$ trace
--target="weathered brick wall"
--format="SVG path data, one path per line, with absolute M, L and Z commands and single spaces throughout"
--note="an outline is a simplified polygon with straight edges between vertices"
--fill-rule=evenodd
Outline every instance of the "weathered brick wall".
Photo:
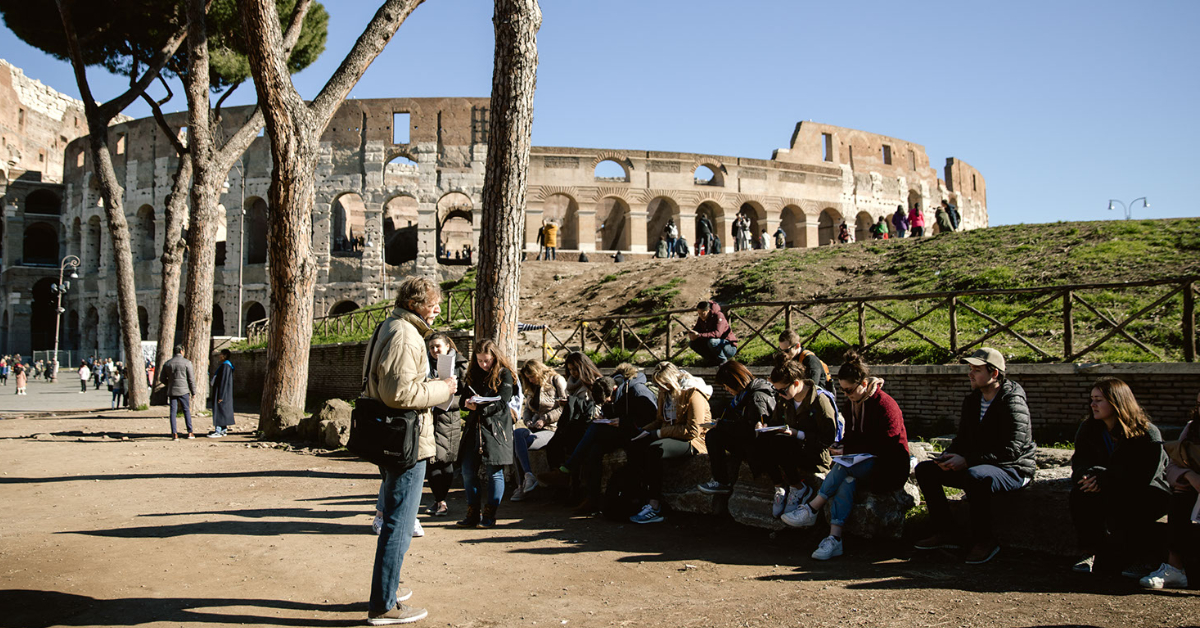
M 1009 375 L 1026 389 L 1036 436 L 1041 442 L 1070 441 L 1079 423 L 1088 411 L 1089 390 L 1095 379 L 1104 375 L 1119 377 L 1129 384 L 1139 401 L 1158 425 L 1182 426 L 1200 391 L 1200 364 L 1174 363 L 1097 364 L 1067 364 L 1011 365 Z M 885 390 L 895 398 L 903 411 L 909 435 L 935 436 L 955 432 L 963 397 L 970 392 L 965 366 L 872 366 L 872 374 L 885 379 Z M 332 397 L 351 399 L 357 397 L 361 384 L 361 367 L 365 344 L 339 344 L 313 347 L 309 373 L 309 401 L 319 402 Z M 235 353 L 234 362 L 238 370 L 236 395 L 252 397 L 260 394 L 266 362 L 266 350 Z M 729 396 L 714 383 L 715 368 L 694 368 L 689 370 L 715 387 L 712 405 L 716 413 L 728 403 Z M 463 338 L 455 338 L 461 350 L 469 355 L 470 347 Z M 770 369 L 756 367 L 751 369 L 757 376 L 767 378 Z M 845 395 L 839 395 L 845 412 Z

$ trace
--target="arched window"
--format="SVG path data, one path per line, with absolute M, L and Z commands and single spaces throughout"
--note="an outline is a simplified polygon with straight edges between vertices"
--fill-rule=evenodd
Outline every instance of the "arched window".
M 214 262 L 215 266 L 224 266 L 226 261 L 227 243 L 227 215 L 224 206 L 218 206 L 217 226 L 215 238 L 215 245 Z
M 383 221 L 384 258 L 386 264 L 397 265 L 417 259 L 417 237 L 419 217 L 417 200 L 411 197 L 401 196 L 389 200 L 384 208 Z
M 443 196 L 437 203 L 438 219 L 437 231 L 438 259 L 443 262 L 452 261 L 463 263 L 469 263 L 475 259 L 474 246 L 473 204 L 470 198 L 464 194 L 455 192 Z
M 808 247 L 807 230 L 805 225 L 806 219 L 804 212 L 798 207 L 793 205 L 785 206 L 781 213 L 781 226 L 785 233 L 786 246 L 789 248 L 798 247 Z
M 599 162 L 596 167 L 594 173 L 594 177 L 596 181 L 609 182 L 628 182 L 630 179 L 629 171 L 626 165 L 614 160 L 609 159 Z
M 137 212 L 138 228 L 141 236 L 138 248 L 138 252 L 137 259 L 145 261 L 155 259 L 155 244 L 156 232 L 154 210 L 150 205 L 144 205 Z
M 150 340 L 149 335 L 149 317 L 148 312 L 145 307 L 139 305 L 137 309 L 140 338 L 142 341 L 146 341 Z
M 385 186 L 399 186 L 411 183 L 415 183 L 416 178 L 419 176 L 419 167 L 417 163 L 405 156 L 397 156 L 384 166 L 384 175 L 383 177 Z
M 356 254 L 361 256 L 363 247 L 366 243 L 365 220 L 365 207 L 361 197 L 357 194 L 350 193 L 338 197 L 331 206 L 331 212 L 330 251 L 336 254 Z
M 865 211 L 861 211 L 856 215 L 855 234 L 855 239 L 859 242 L 863 242 L 871 239 L 872 237 L 870 230 L 874 223 L 873 219 L 869 212 Z
M 212 311 L 211 336 L 225 336 L 225 326 L 223 310 L 220 306 L 214 303 Z
M 87 223 L 86 246 L 85 254 L 83 257 L 86 269 L 91 272 L 95 272 L 99 270 L 101 265 L 102 249 L 102 229 L 100 219 L 96 216 L 92 216 Z
M 55 228 L 48 223 L 38 222 L 30 225 L 25 229 L 23 241 L 23 264 L 49 265 L 57 266 L 60 260 L 58 237 Z
M 672 199 L 665 197 L 658 197 L 651 200 L 647 207 L 647 225 L 646 242 L 649 249 L 654 250 L 660 238 L 666 236 L 666 228 L 669 223 L 674 224 L 678 235 L 683 235 L 680 229 L 679 208 L 677 203 Z
M 832 208 L 827 208 L 821 212 L 818 222 L 818 237 L 820 246 L 825 246 L 837 243 L 837 230 L 842 220 L 841 214 L 836 210 Z
M 700 185 L 722 187 L 724 184 L 722 168 L 715 164 L 704 164 L 696 167 L 693 173 L 693 184 Z
M 59 215 L 61 212 L 61 203 L 59 197 L 49 190 L 37 190 L 27 195 L 25 203 L 25 209 L 26 213 L 49 215 Z
M 244 254 L 245 264 L 264 264 L 267 260 L 268 205 L 262 198 L 254 197 L 246 200 L 247 214 L 245 218 L 245 228 L 246 232 L 244 241 L 246 249 Z
M 630 250 L 631 227 L 630 222 L 630 209 L 623 199 L 612 197 L 602 199 L 597 204 L 596 216 L 597 228 L 597 250 L 615 250 L 626 251 Z
M 349 313 L 359 309 L 358 304 L 349 300 L 345 300 L 337 303 L 330 309 L 329 316 L 332 316 Z
M 543 221 L 554 221 L 558 227 L 557 232 L 557 250 L 578 250 L 580 241 L 578 214 L 579 207 L 574 198 L 565 194 L 558 193 L 548 196 L 543 204 Z M 534 232 L 536 239 L 536 228 L 542 225 L 536 225 Z
M 244 321 L 244 326 L 243 333 L 244 335 L 251 324 L 266 319 L 267 317 L 265 309 L 260 303 L 252 302 L 247 305 Z

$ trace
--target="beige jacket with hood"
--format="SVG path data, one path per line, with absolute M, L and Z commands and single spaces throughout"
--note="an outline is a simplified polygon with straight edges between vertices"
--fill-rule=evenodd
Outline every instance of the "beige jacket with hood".
M 397 306 L 380 327 L 370 354 L 364 356 L 364 372 L 369 374 L 365 396 L 381 401 L 391 408 L 422 410 L 418 458 L 423 461 L 437 455 L 431 407 L 447 402 L 451 396 L 449 388 L 444 381 L 428 379 L 429 367 L 424 337 L 431 332 L 427 324 L 416 314 Z

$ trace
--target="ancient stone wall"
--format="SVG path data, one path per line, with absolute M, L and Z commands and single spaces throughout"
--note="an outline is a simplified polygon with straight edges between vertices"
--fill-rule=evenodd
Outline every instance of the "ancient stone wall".
M 41 83 L 26 76 L 22 70 L 0 59 L 0 187 L 27 171 L 40 172 L 43 181 L 62 182 L 64 150 L 69 142 L 87 133 L 87 125 L 82 102 L 64 95 Z

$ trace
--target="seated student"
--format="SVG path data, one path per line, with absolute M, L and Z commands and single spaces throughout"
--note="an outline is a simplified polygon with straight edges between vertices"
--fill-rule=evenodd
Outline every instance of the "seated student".
M 643 484 L 642 488 L 647 497 L 647 502 L 640 512 L 630 518 L 632 522 L 641 524 L 662 522 L 661 495 L 664 459 L 689 456 L 695 453 L 705 453 L 704 437 L 705 426 L 712 419 L 708 403 L 713 390 L 704 381 L 678 369 L 670 362 L 660 362 L 652 378 L 659 388 L 657 419 L 646 426 L 628 445 L 629 464 Z
M 902 486 L 907 479 L 909 471 L 909 456 L 905 426 L 902 413 L 894 399 L 883 391 L 884 380 L 870 376 L 868 367 L 856 352 L 848 351 L 837 375 L 839 386 L 852 403 L 842 441 L 831 446 L 829 453 L 834 456 L 869 454 L 846 466 L 835 459 L 815 499 L 780 518 L 784 523 L 793 527 L 810 527 L 816 522 L 816 514 L 827 502 L 831 505 L 830 535 L 821 541 L 811 556 L 819 561 L 842 555 L 844 526 L 853 506 L 855 493 L 859 483 L 868 479 L 874 489 L 893 490 Z
M 688 331 L 689 345 L 708 365 L 722 364 L 736 355 L 738 340 L 721 311 L 721 306 L 713 301 L 700 301 L 696 307 L 698 318 L 692 330 Z
M 793 329 L 785 329 L 780 335 L 778 339 L 780 353 L 777 361 L 796 360 L 800 361 L 807 370 L 806 379 L 812 379 L 818 386 L 836 394 L 836 390 L 827 365 L 811 351 L 805 350 L 801 345 L 801 338 Z
M 1175 588 L 1187 588 L 1189 584 L 1184 566 L 1185 551 L 1196 524 L 1200 524 L 1200 395 L 1197 395 L 1196 404 L 1189 414 L 1189 421 L 1185 426 L 1179 440 L 1165 445 L 1168 455 L 1166 474 L 1168 485 L 1173 489 L 1168 515 L 1168 559 L 1159 568 L 1140 580 L 1141 586 L 1152 589 Z
M 602 375 L 592 360 L 585 354 L 579 351 L 573 351 L 568 354 L 565 360 L 565 367 L 567 371 L 566 388 L 568 400 L 560 402 L 566 413 L 571 400 L 576 400 L 576 408 L 580 409 L 593 403 L 591 391 L 593 385 Z M 558 470 L 564 463 L 567 457 L 574 451 L 585 431 L 590 416 L 577 419 L 576 413 L 572 412 L 558 420 L 553 439 L 544 449 L 551 469 Z M 553 471 L 538 478 L 540 483 L 558 485 L 565 484 L 567 478 Z
M 766 469 L 776 487 L 772 515 L 777 517 L 794 511 L 811 498 L 822 484 L 824 476 L 830 471 L 831 458 L 828 450 L 838 438 L 838 412 L 831 393 L 818 387 L 814 381 L 804 377 L 805 368 L 799 362 L 789 361 L 775 367 L 770 376 L 771 383 L 780 398 L 773 415 L 768 422 L 770 427 L 781 426 L 782 430 L 758 434 L 755 457 Z M 788 487 L 785 500 L 785 482 Z
M 717 369 L 715 379 L 732 397 L 730 404 L 716 424 L 704 435 L 713 479 L 698 486 L 699 491 L 710 494 L 729 494 L 743 460 L 751 461 L 753 470 L 755 466 L 753 451 L 757 427 L 763 426 L 775 410 L 775 394 L 769 383 L 759 378 L 755 378 L 745 366 L 734 360 L 730 360 Z M 782 509 L 783 498 L 777 496 L 776 500 Z
M 1091 573 L 1097 569 L 1120 570 L 1129 566 L 1137 551 L 1144 550 L 1151 524 L 1167 512 L 1171 495 L 1165 473 L 1167 459 L 1159 430 L 1151 423 L 1125 382 L 1114 377 L 1100 377 L 1090 392 L 1091 413 L 1078 428 L 1072 460 L 1072 488 L 1069 501 L 1072 520 L 1076 529 L 1082 556 L 1073 569 L 1082 573 Z
M 1005 360 L 1000 352 L 991 348 L 982 348 L 963 360 L 969 365 L 968 376 L 972 390 L 963 401 L 958 430 L 954 439 L 940 457 L 920 463 L 914 472 L 938 533 L 915 544 L 916 549 L 955 549 L 959 547 L 951 535 L 953 523 L 943 486 L 962 488 L 970 505 L 970 549 L 966 558 L 967 564 L 982 564 L 992 559 L 1000 549 L 992 531 L 991 499 L 994 494 L 1019 489 L 1033 479 L 1036 468 L 1030 416 L 1023 387 L 1005 377 Z
M 518 478 L 523 478 L 509 498 L 513 501 L 520 501 L 537 487 L 537 477 L 532 473 L 529 458 L 529 451 L 543 448 L 553 438 L 555 423 L 563 412 L 562 404 L 568 396 L 566 379 L 538 360 L 528 360 L 521 369 L 520 376 L 525 396 L 521 417 L 524 427 L 514 429 L 514 451 L 518 467 Z
M 581 395 L 590 399 L 592 384 L 603 375 L 601 371 L 585 353 L 578 351 L 571 351 L 565 359 L 565 367 L 568 374 L 566 391 L 569 396 Z

